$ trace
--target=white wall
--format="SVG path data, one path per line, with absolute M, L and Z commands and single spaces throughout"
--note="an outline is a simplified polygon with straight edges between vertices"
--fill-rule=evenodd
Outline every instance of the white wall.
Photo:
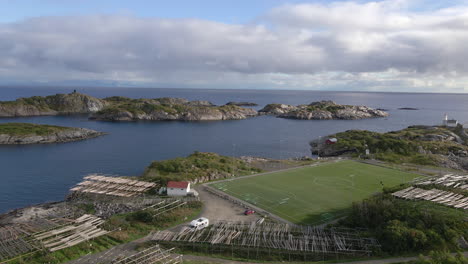
M 190 190 L 190 182 L 187 188 L 167 188 L 167 195 L 170 196 L 186 196 Z

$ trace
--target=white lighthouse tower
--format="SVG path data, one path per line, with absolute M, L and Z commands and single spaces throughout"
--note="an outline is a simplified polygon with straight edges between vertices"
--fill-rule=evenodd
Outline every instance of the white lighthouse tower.
M 447 126 L 448 120 L 448 116 L 445 112 L 445 114 L 443 122 L 443 126 Z

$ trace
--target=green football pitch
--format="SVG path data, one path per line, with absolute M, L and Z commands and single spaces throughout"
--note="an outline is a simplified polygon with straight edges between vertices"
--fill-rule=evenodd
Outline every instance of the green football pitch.
M 287 171 L 269 173 L 257 176 L 241 178 L 211 184 L 211 186 L 228 194 L 246 201 L 292 222 L 300 224 L 318 224 L 338 217 L 344 214 L 353 202 L 362 200 L 383 189 L 381 187 L 392 187 L 421 176 L 393 169 L 346 160 L 346 161 L 324 163 L 314 166 L 303 167 Z

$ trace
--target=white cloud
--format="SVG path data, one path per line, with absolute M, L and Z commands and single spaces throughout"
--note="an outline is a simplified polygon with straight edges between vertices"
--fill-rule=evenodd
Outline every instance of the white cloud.
M 255 24 L 228 24 L 196 19 L 175 19 L 141 18 L 126 15 L 114 16 L 39 17 L 14 23 L 0 24 L 0 78 L 3 82 L 23 80 L 28 82 L 43 81 L 58 82 L 72 80 L 89 81 L 98 80 L 150 85 L 180 86 L 185 87 L 317 89 L 322 88 L 376 90 L 429 89 L 435 91 L 462 91 L 467 83 L 468 59 L 468 7 L 461 6 L 422 12 L 413 12 L 408 8 L 412 2 L 403 0 L 390 0 L 370 3 L 342 2 L 327 4 L 303 4 L 279 6 L 266 14 Z

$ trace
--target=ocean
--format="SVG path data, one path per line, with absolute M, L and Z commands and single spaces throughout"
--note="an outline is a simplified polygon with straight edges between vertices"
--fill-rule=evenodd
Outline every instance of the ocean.
M 433 125 L 440 124 L 445 113 L 463 122 L 468 122 L 468 94 L 433 94 L 311 91 L 181 89 L 120 88 L 77 88 L 78 92 L 101 98 L 109 96 L 126 96 L 135 98 L 179 97 L 191 100 L 208 100 L 216 104 L 224 104 L 230 101 L 247 101 L 259 104 L 258 109 L 269 103 L 304 104 L 321 100 L 332 100 L 341 104 L 366 105 L 371 107 L 387 109 L 390 115 L 386 118 L 355 120 L 294 120 L 263 116 L 243 120 L 192 122 L 107 122 L 88 120 L 87 116 L 53 116 L 10 118 L 0 118 L 0 123 L 9 122 L 26 122 L 88 128 L 109 133 L 105 136 L 83 141 L 60 144 L 9 146 L 0 146 L 0 213 L 16 208 L 46 202 L 62 200 L 72 186 L 79 182 L 86 174 L 96 172 L 122 176 L 141 175 L 146 167 L 153 161 L 185 156 L 196 151 L 214 152 L 232 156 L 255 156 L 273 158 L 286 158 L 310 156 L 308 142 L 321 136 L 351 129 L 363 129 L 382 132 L 402 129 L 410 125 Z M 19 87 L 17 88 L 0 88 L 0 100 L 13 100 L 19 97 L 73 92 L 73 88 Z M 397 110 L 403 107 L 419 108 L 419 110 Z

